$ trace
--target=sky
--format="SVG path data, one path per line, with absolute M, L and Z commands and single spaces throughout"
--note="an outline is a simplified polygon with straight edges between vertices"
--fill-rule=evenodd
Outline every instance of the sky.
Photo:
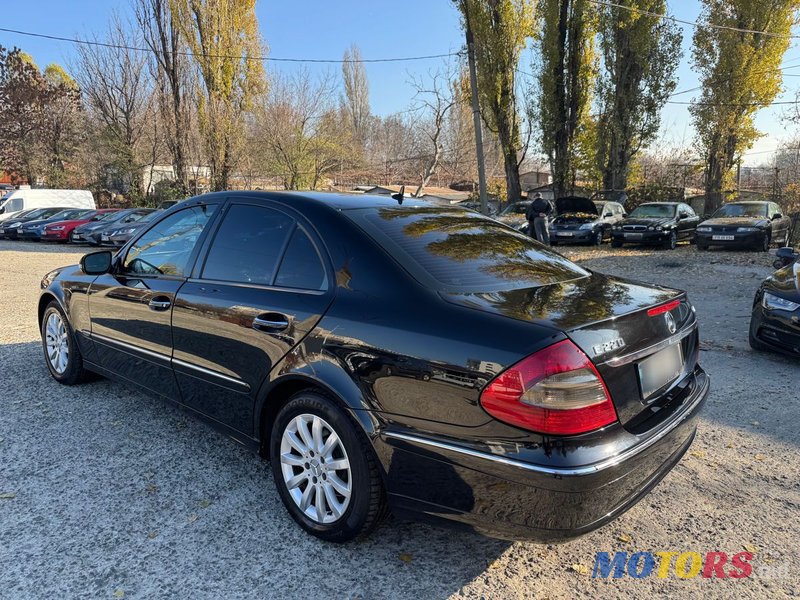
M 380 58 L 442 54 L 460 50 L 464 42 L 458 14 L 452 0 L 280 0 L 257 0 L 257 13 L 262 33 L 272 57 L 339 59 L 350 44 L 357 43 L 364 58 Z M 68 37 L 101 35 L 113 10 L 125 15 L 130 11 L 128 0 L 30 0 L 4 3 L 1 27 Z M 420 61 L 366 64 L 372 111 L 380 116 L 407 109 L 414 94 L 408 80 L 415 76 L 422 76 L 441 65 L 442 59 Z M 765 134 L 744 158 L 745 165 L 755 165 L 770 162 L 773 151 L 795 131 L 781 119 L 787 107 L 777 106 L 759 111 L 755 125 Z M 74 47 L 68 43 L 0 32 L 0 45 L 20 47 L 32 55 L 41 67 L 55 61 L 68 68 L 75 55 Z M 687 106 L 668 105 L 663 112 L 660 144 L 671 146 L 692 144 L 693 133 Z M 678 91 L 696 87 L 699 82 L 690 65 L 691 27 L 684 27 L 684 56 L 678 72 Z M 696 21 L 700 11 L 699 0 L 670 0 L 670 11 L 679 19 Z M 800 89 L 800 78 L 789 76 L 784 79 L 785 92 L 778 100 L 794 100 L 794 90 Z M 794 42 L 784 57 L 784 63 L 797 64 L 799 68 L 786 74 L 800 74 L 800 47 Z M 289 72 L 304 67 L 296 63 L 269 63 L 266 70 Z M 340 65 L 305 65 L 312 73 L 328 71 L 338 75 Z M 524 55 L 519 69 L 530 71 L 530 55 Z M 679 95 L 675 100 L 690 101 L 695 93 Z

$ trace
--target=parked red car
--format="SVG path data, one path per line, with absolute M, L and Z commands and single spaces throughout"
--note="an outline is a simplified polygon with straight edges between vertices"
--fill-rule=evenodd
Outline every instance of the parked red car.
M 121 209 L 99 209 L 85 214 L 79 219 L 60 221 L 49 224 L 45 227 L 44 233 L 41 239 L 45 241 L 60 241 L 67 242 L 72 231 L 79 226 L 92 221 L 100 221 L 111 213 L 117 212 Z

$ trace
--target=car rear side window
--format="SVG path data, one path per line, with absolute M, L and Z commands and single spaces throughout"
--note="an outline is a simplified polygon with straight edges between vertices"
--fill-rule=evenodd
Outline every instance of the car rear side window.
M 123 264 L 124 273 L 132 275 L 165 275 L 182 277 L 187 274 L 188 263 L 199 237 L 216 209 L 216 205 L 203 205 L 179 211 L 162 220 L 140 237 L 130 248 Z
M 494 220 L 468 211 L 431 206 L 409 206 L 348 211 L 349 215 L 419 281 L 434 288 L 455 293 L 476 293 L 542 286 L 588 276 L 588 272 L 525 235 L 514 231 Z
M 271 285 L 278 261 L 286 245 L 287 239 L 292 232 L 295 224 L 293 219 L 285 214 L 266 207 L 247 205 L 233 205 L 227 212 L 210 248 L 202 274 L 202 278 L 241 283 Z
M 279 268 L 275 282 L 275 286 L 312 290 L 323 290 L 327 288 L 327 280 L 325 270 L 315 247 L 309 237 L 301 228 L 297 227 L 293 234 Z

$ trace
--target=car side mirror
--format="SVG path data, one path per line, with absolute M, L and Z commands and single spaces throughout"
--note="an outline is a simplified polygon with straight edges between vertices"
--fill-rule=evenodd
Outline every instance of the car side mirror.
M 112 260 L 112 252 L 108 250 L 103 250 L 91 253 L 82 257 L 80 261 L 81 270 L 88 275 L 101 275 L 107 273 L 111 270 Z
M 611 213 L 606 213 L 602 216 L 605 218 L 613 217 L 613 214 Z
M 772 216 L 772 220 L 777 220 L 782 218 L 782 214 L 780 213 L 776 213 Z

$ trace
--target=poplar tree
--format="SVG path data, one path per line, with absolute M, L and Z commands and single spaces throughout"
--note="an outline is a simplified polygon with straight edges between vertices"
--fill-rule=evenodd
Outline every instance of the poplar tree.
M 732 184 L 732 169 L 738 158 L 762 135 L 755 126 L 754 118 L 758 110 L 771 104 L 782 89 L 782 75 L 779 66 L 790 42 L 789 36 L 800 5 L 798 0 L 704 0 L 700 23 L 694 35 L 693 64 L 700 77 L 703 92 L 690 108 L 697 134 L 696 145 L 706 164 L 706 212 L 711 212 L 721 205 L 725 188 Z

